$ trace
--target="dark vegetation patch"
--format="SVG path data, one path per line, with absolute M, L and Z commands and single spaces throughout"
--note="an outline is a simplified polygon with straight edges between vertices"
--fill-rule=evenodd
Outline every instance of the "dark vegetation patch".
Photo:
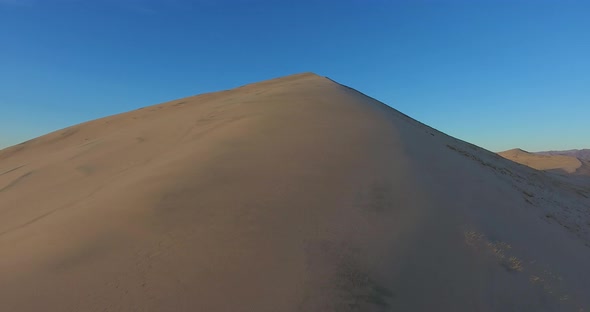
M 86 164 L 88 165 L 82 165 L 77 167 L 76 169 L 86 175 L 90 175 L 94 173 L 96 170 L 96 168 L 94 166 L 90 165 Z
M 390 311 L 390 301 L 396 296 L 391 290 L 380 283 L 371 275 L 366 267 L 360 260 L 361 250 L 353 247 L 346 243 L 324 242 L 309 243 L 306 249 L 308 261 L 308 269 L 312 275 L 318 279 L 313 282 L 315 290 L 320 289 L 319 293 L 315 291 L 309 294 L 301 307 L 301 311 L 371 311 Z M 326 300 L 331 301 L 326 307 Z

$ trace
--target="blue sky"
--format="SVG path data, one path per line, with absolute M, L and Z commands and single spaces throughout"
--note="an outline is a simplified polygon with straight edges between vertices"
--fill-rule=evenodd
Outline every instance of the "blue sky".
M 494 151 L 518 147 L 533 151 L 555 149 L 590 148 L 590 1 L 548 0 L 454 0 L 343 0 L 337 1 L 185 0 L 0 0 L 0 148 L 84 121 L 186 96 L 236 87 L 243 84 L 300 72 L 313 71 L 359 90 L 439 130 Z

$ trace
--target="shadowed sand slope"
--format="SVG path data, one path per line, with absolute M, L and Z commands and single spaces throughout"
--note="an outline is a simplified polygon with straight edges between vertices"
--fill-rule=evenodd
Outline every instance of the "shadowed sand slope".
M 590 301 L 590 187 L 582 181 L 562 179 L 513 163 L 483 149 L 447 136 L 353 90 L 313 74 L 298 74 L 225 91 L 195 96 L 81 124 L 0 151 L 0 311 L 474 311 L 589 311 Z
M 574 150 L 552 151 L 535 152 L 537 153 L 535 154 L 548 155 L 562 155 L 575 157 L 581 160 L 590 161 L 590 149 L 574 149 Z
M 503 157 L 513 161 L 530 167 L 539 170 L 547 170 L 560 171 L 568 173 L 576 173 L 577 170 L 582 169 L 583 165 L 584 165 L 582 161 L 575 157 L 563 155 L 543 155 L 532 153 L 519 149 L 514 149 L 498 153 Z

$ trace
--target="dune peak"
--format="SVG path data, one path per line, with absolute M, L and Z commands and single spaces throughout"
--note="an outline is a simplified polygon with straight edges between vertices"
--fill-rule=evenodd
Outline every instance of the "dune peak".
M 0 302 L 5 311 L 302 311 L 517 311 L 576 311 L 590 308 L 590 248 L 590 187 L 581 181 L 538 172 L 435 130 L 366 95 L 312 73 L 301 73 L 218 92 L 201 94 L 75 125 L 0 151 L 0 275 L 3 281 Z

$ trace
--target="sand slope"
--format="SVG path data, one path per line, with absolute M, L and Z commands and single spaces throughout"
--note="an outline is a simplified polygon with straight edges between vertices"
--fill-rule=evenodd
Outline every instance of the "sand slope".
M 313 74 L 300 74 L 224 91 L 191 97 L 81 124 L 0 151 L 0 311 L 462 311 L 586 311 L 590 310 L 590 186 L 583 181 L 558 178 L 503 159 L 492 153 L 447 136 L 353 90 Z
M 581 160 L 590 161 L 590 149 L 576 149 L 572 150 L 552 151 L 535 152 L 537 153 L 535 154 L 548 155 L 562 155 L 575 157 Z
M 558 172 L 575 173 L 579 170 L 584 168 L 585 162 L 575 157 L 563 155 L 544 155 L 528 152 L 521 149 L 513 149 L 498 153 L 501 156 L 513 161 L 530 167 L 539 170 L 550 170 Z

